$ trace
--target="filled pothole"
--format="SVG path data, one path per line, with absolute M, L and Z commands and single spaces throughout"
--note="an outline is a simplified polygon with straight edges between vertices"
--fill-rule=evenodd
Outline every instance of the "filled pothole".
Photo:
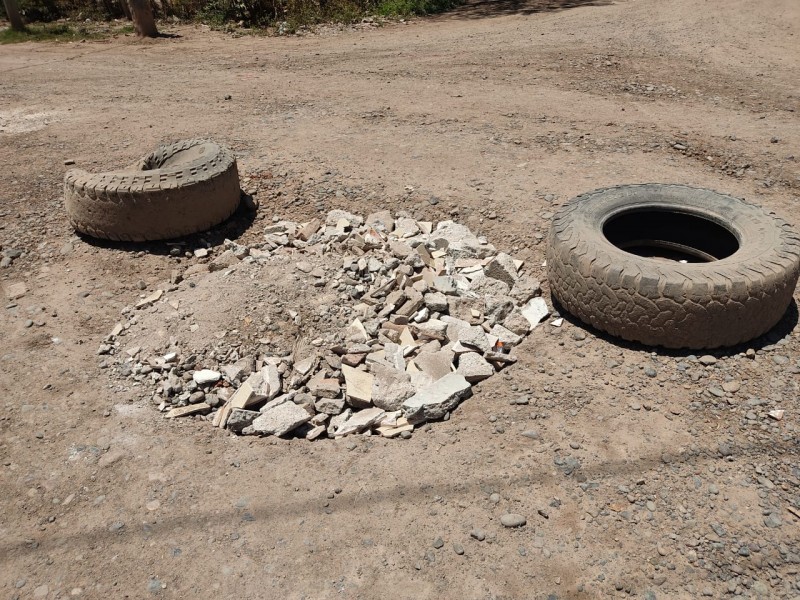
M 199 247 L 190 254 L 197 263 L 172 272 L 169 283 L 143 294 L 139 302 L 122 310 L 122 319 L 97 351 L 121 387 L 135 391 L 170 418 L 195 417 L 240 435 L 274 435 L 314 439 L 361 434 L 408 438 L 416 425 L 445 418 L 471 393 L 471 387 L 516 361 L 513 349 L 549 314 L 537 280 L 527 272 L 527 266 L 454 221 L 424 222 L 383 211 L 365 218 L 335 209 L 322 220 L 301 223 L 277 220 L 266 227 L 263 242 L 246 246 L 230 241 L 217 250 Z

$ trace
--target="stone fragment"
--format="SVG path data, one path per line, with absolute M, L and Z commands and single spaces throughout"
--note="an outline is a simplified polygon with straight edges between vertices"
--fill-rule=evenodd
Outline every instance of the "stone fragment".
M 342 374 L 344 375 L 346 388 L 346 399 L 348 403 L 355 408 L 366 408 L 372 406 L 372 391 L 374 378 L 371 374 L 346 365 L 342 365 Z
M 443 294 L 448 295 L 455 295 L 458 291 L 456 280 L 452 276 L 448 276 L 438 276 L 434 277 L 433 282 L 434 289 Z
M 312 416 L 306 409 L 292 402 L 284 402 L 263 413 L 253 421 L 252 427 L 255 432 L 280 436 L 286 435 L 301 425 L 309 421 Z
M 363 217 L 353 214 L 343 210 L 335 209 L 329 212 L 326 218 L 325 225 L 338 227 L 341 221 L 346 221 L 347 225 L 352 228 L 359 228 L 364 222 Z
M 506 317 L 503 322 L 503 326 L 515 333 L 523 337 L 529 333 L 531 329 L 531 325 L 528 319 L 523 314 L 519 308 L 515 307 Z
M 395 314 L 409 318 L 413 316 L 420 308 L 423 305 L 424 299 L 423 295 L 418 291 L 412 287 L 405 289 L 406 301 L 397 310 Z
M 208 369 L 202 369 L 194 372 L 192 377 L 194 382 L 199 385 L 205 385 L 218 382 L 222 376 L 220 372 Z
M 489 334 L 494 336 L 505 346 L 513 347 L 521 342 L 523 338 L 499 324 L 492 327 Z
M 492 376 L 495 372 L 494 367 L 489 363 L 478 353 L 471 352 L 459 355 L 459 363 L 456 372 L 464 377 L 468 382 L 473 383 L 477 382 Z
M 775 409 L 777 410 L 772 410 L 768 412 L 768 416 L 773 419 L 777 421 L 781 421 L 785 415 L 785 411 L 782 409 Z
M 498 323 L 502 323 L 515 308 L 513 303 L 505 296 L 486 295 L 484 298 L 484 313 L 489 324 Z
M 212 260 L 208 265 L 208 270 L 212 272 L 223 270 L 237 265 L 240 261 L 235 254 L 234 251 L 229 249 L 225 251 L 217 257 Z
M 345 405 L 345 400 L 342 398 L 320 398 L 314 403 L 315 411 L 329 415 L 337 415 L 343 412 Z
M 201 402 L 203 403 L 191 404 L 185 406 L 172 409 L 166 415 L 167 418 L 174 418 L 181 417 L 208 412 L 211 408 L 207 403 Z
M 457 337 L 455 339 L 464 346 L 477 349 L 482 353 L 491 350 L 492 345 L 482 328 L 477 326 L 470 326 L 470 327 L 459 330 Z
M 425 294 L 423 299 L 426 307 L 433 312 L 446 312 L 448 309 L 448 301 L 446 296 L 440 292 L 430 292 Z
M 23 297 L 28 291 L 27 285 L 23 282 L 16 282 L 5 285 L 5 293 L 8 299 L 13 300 Z
M 432 381 L 436 381 L 452 372 L 452 363 L 454 355 L 451 350 L 440 350 L 437 352 L 422 352 L 414 359 L 414 363 L 422 372 L 427 374 L 431 377 Z
M 230 413 L 227 420 L 226 427 L 235 433 L 240 433 L 246 427 L 250 426 L 256 418 L 262 414 L 259 411 L 245 410 L 238 408 L 233 408 Z
M 411 382 L 410 376 L 406 373 L 390 367 L 376 363 L 371 366 L 373 377 L 372 401 L 374 405 L 388 411 L 399 410 L 405 400 L 414 394 L 415 389 Z
M 352 414 L 352 409 L 348 408 L 342 412 L 338 415 L 334 416 L 331 418 L 327 428 L 327 433 L 329 437 L 334 437 L 335 431 L 345 423 L 349 419 Z
M 392 438 L 400 436 L 404 432 L 410 432 L 414 430 L 414 426 L 410 424 L 393 426 L 379 426 L 376 430 L 380 435 L 386 438 Z
M 418 339 L 425 339 L 444 340 L 447 338 L 446 334 L 448 326 L 446 322 L 436 319 L 431 319 L 425 322 L 412 325 L 412 330 Z
M 358 411 L 353 413 L 348 420 L 336 429 L 334 435 L 338 437 L 361 432 L 371 428 L 374 425 L 384 416 L 385 411 L 377 407 L 367 409 Z
M 377 211 L 368 215 L 365 222 L 366 225 L 380 229 L 382 229 L 388 233 L 394 232 L 394 224 L 395 222 L 389 210 L 380 210 L 382 211 Z
M 485 266 L 484 271 L 486 276 L 499 280 L 507 284 L 510 290 L 518 279 L 517 268 L 512 257 L 505 253 L 501 252 L 490 262 Z
M 698 360 L 702 365 L 706 366 L 710 366 L 716 364 L 717 360 L 714 356 L 710 355 L 702 355 Z
M 448 412 L 455 408 L 460 402 L 471 394 L 471 386 L 462 375 L 455 373 L 450 373 L 412 396 L 403 402 L 402 409 L 410 424 L 415 424 L 429 420 L 440 419 Z
M 520 527 L 526 525 L 527 521 L 525 517 L 519 514 L 511 513 L 507 513 L 501 516 L 501 524 L 505 527 L 509 528 L 513 528 Z
M 319 230 L 322 225 L 321 220 L 314 218 L 298 230 L 296 234 L 297 239 L 303 241 L 307 241 Z
M 355 319 L 346 330 L 347 341 L 361 343 L 366 343 L 370 338 L 363 324 L 359 319 Z
M 320 424 L 320 425 L 315 426 L 308 430 L 305 436 L 306 440 L 313 440 L 318 438 L 324 434 L 327 429 L 325 425 Z
M 520 311 L 530 324 L 531 328 L 535 328 L 539 323 L 549 315 L 549 310 L 544 299 L 545 298 L 537 297 L 528 301 L 520 310 Z
M 159 300 L 160 300 L 163 295 L 164 291 L 159 289 L 154 292 L 150 295 L 136 303 L 135 308 L 140 309 L 151 306 Z
M 734 393 L 738 392 L 741 387 L 741 382 L 737 381 L 727 381 L 722 384 L 722 389 L 726 392 L 730 393 Z
M 541 283 L 534 278 L 527 275 L 521 275 L 514 284 L 509 293 L 510 297 L 520 306 L 529 302 L 529 300 L 541 294 Z
M 328 398 L 332 399 L 337 397 L 341 390 L 339 381 L 337 379 L 329 378 L 320 378 L 314 377 L 308 382 L 307 386 L 311 394 L 319 398 Z

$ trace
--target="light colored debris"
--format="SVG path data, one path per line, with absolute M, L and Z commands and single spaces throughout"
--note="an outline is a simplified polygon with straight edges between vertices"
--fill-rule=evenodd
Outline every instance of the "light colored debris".
M 222 376 L 220 372 L 208 369 L 202 369 L 194 372 L 192 377 L 195 383 L 199 385 L 205 385 L 218 382 Z
M 464 377 L 468 382 L 473 383 L 483 380 L 491 376 L 495 373 L 495 368 L 478 353 L 471 352 L 460 355 L 458 360 L 459 364 L 456 372 Z
M 372 374 L 342 364 L 342 373 L 345 379 L 346 393 L 346 398 L 348 403 L 355 408 L 366 408 L 372 405 L 372 393 L 374 378 Z
M 376 406 L 388 411 L 394 411 L 400 409 L 403 401 L 414 394 L 415 389 L 411 382 L 411 377 L 406 373 L 390 367 L 378 364 L 372 364 L 371 369 L 373 376 L 372 402 Z
M 521 314 L 527 319 L 530 324 L 531 328 L 535 328 L 540 322 L 548 316 L 550 312 L 545 300 L 539 296 L 528 301 L 520 310 Z
M 403 402 L 402 408 L 409 423 L 414 424 L 442 418 L 447 413 L 455 408 L 460 402 L 471 394 L 471 386 L 461 374 L 451 373 L 418 392 Z
M 203 414 L 207 412 L 211 409 L 211 406 L 204 402 L 201 403 L 191 404 L 181 407 L 174 408 L 165 414 L 167 418 L 174 418 L 188 416 L 196 414 Z
M 252 422 L 252 427 L 255 432 L 269 435 L 284 436 L 311 419 L 312 415 L 303 407 L 291 402 L 284 402 L 263 413 Z
M 335 436 L 338 437 L 361 432 L 371 428 L 374 425 L 384 416 L 385 411 L 377 407 L 373 407 L 355 412 L 340 426 L 335 431 Z
M 154 292 L 145 298 L 136 303 L 135 306 L 136 309 L 140 309 L 145 308 L 151 306 L 160 300 L 164 294 L 163 290 L 159 289 Z

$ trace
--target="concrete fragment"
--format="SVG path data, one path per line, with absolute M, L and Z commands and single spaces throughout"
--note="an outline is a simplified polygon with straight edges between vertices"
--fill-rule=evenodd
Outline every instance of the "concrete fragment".
M 316 439 L 321 436 L 326 432 L 326 426 L 321 424 L 313 427 L 306 432 L 305 438 L 308 440 L 312 440 Z
M 151 306 L 159 300 L 160 300 L 163 295 L 164 291 L 159 289 L 154 292 L 150 295 L 136 303 L 135 308 L 139 309 Z
M 234 251 L 229 249 L 225 251 L 209 263 L 208 266 L 209 271 L 213 272 L 223 270 L 235 266 L 240 262 L 239 258 L 235 255 Z
M 355 319 L 347 329 L 345 333 L 348 341 L 359 343 L 366 343 L 370 338 L 363 324 L 359 319 Z
M 490 262 L 486 266 L 484 270 L 486 276 L 499 280 L 507 284 L 510 290 L 518 279 L 517 268 L 512 257 L 505 253 L 501 252 Z
M 531 325 L 529 321 L 518 307 L 514 307 L 510 313 L 506 317 L 503 322 L 503 326 L 520 336 L 524 336 L 528 334 L 531 329 Z
M 536 279 L 528 275 L 521 275 L 514 284 L 509 293 L 512 299 L 520 306 L 526 304 L 532 298 L 541 294 L 541 283 Z
M 263 413 L 253 421 L 252 426 L 253 430 L 259 433 L 281 436 L 286 435 L 301 425 L 309 421 L 312 416 L 306 409 L 291 402 L 284 402 Z
M 448 295 L 455 295 L 458 290 L 456 280 L 452 276 L 448 276 L 436 276 L 433 280 L 433 285 L 434 289 L 443 294 Z
M 327 433 L 329 437 L 334 437 L 335 431 L 345 423 L 349 419 L 352 414 L 352 409 L 346 408 L 342 413 L 331 418 L 327 428 Z
M 454 356 L 453 352 L 449 350 L 441 350 L 436 352 L 421 353 L 413 360 L 417 367 L 424 373 L 428 374 L 434 382 L 438 380 L 452 372 L 452 363 Z
M 495 372 L 494 367 L 489 363 L 478 353 L 471 352 L 460 355 L 458 367 L 456 372 L 464 377 L 468 382 L 473 383 L 477 382 L 492 376 Z
M 520 310 L 521 314 L 527 319 L 531 326 L 531 328 L 535 328 L 539 323 L 549 315 L 549 311 L 545 299 L 540 297 L 535 297 L 528 301 Z
M 374 425 L 384 416 L 385 411 L 377 407 L 367 409 L 358 411 L 353 413 L 349 419 L 336 429 L 335 436 L 338 437 L 361 432 L 371 428 Z
M 389 210 L 380 210 L 382 211 L 377 211 L 368 215 L 366 219 L 365 224 L 369 226 L 384 230 L 388 233 L 394 232 L 394 219 Z
M 376 363 L 371 366 L 371 371 L 373 375 L 372 401 L 374 405 L 388 411 L 394 411 L 400 409 L 402 402 L 414 394 L 415 389 L 408 374 L 393 368 Z
M 321 378 L 313 377 L 307 384 L 310 393 L 315 396 L 321 398 L 328 398 L 332 399 L 337 397 L 341 390 L 339 381 L 337 379 L 327 378 Z
M 386 438 L 394 438 L 400 435 L 406 431 L 413 431 L 414 426 L 410 424 L 391 427 L 392 426 L 379 426 L 376 430 L 380 435 Z
M 448 301 L 446 296 L 440 292 L 429 292 L 424 295 L 424 302 L 428 309 L 433 312 L 444 312 L 448 310 Z
M 464 399 L 471 395 L 471 385 L 462 375 L 455 373 L 450 373 L 414 395 L 403 402 L 402 409 L 410 424 L 414 424 L 430 420 L 442 418 L 448 412 L 452 410 Z
M 212 408 L 207 403 L 201 402 L 203 403 L 191 404 L 185 406 L 172 409 L 166 415 L 167 418 L 175 418 L 204 413 L 208 412 Z
M 343 412 L 345 405 L 345 400 L 342 398 L 320 398 L 315 402 L 314 407 L 317 412 L 329 415 L 337 415 Z
M 353 214 L 343 210 L 335 209 L 329 212 L 326 218 L 325 224 L 329 226 L 338 226 L 341 221 L 346 221 L 347 225 L 352 228 L 359 228 L 364 222 L 363 217 Z
M 314 218 L 298 230 L 296 234 L 297 239 L 303 241 L 307 241 L 319 230 L 322 225 L 321 220 Z
M 477 349 L 482 353 L 491 350 L 491 345 L 488 338 L 482 328 L 477 326 L 471 326 L 465 329 L 461 329 L 458 333 L 456 340 L 461 344 L 465 346 Z
M 344 375 L 346 388 L 346 399 L 348 403 L 355 408 L 366 408 L 372 406 L 372 391 L 374 378 L 372 374 L 342 364 L 342 374 Z
M 222 376 L 220 372 L 208 369 L 202 369 L 194 372 L 192 377 L 194 382 L 199 385 L 205 385 L 218 382 Z
M 449 325 L 443 321 L 436 319 L 431 319 L 425 322 L 412 325 L 411 329 L 418 339 L 425 339 L 444 340 L 447 338 L 446 333 Z
M 260 411 L 246 410 L 237 408 L 233 408 L 230 413 L 227 420 L 226 427 L 235 433 L 240 433 L 246 427 L 252 424 L 255 419 L 261 415 Z
M 523 338 L 511 331 L 501 325 L 497 324 L 490 330 L 490 334 L 496 337 L 503 345 L 511 347 L 519 344 Z

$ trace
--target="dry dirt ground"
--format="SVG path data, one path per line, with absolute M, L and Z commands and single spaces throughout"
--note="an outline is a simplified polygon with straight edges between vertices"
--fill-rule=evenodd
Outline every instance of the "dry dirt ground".
M 800 350 L 795 311 L 746 358 L 741 348 L 715 353 L 717 364 L 703 367 L 690 353 L 666 353 L 610 340 L 569 320 L 560 328 L 540 326 L 518 350 L 519 363 L 484 383 L 450 418 L 404 441 L 365 437 L 314 442 L 231 436 L 198 419 L 166 420 L 132 387 L 111 379 L 96 350 L 125 307 L 168 281 L 170 271 L 196 261 L 170 255 L 167 244 L 111 245 L 76 237 L 67 225 L 60 199 L 65 160 L 94 171 L 130 164 L 161 142 L 208 135 L 236 150 L 245 188 L 261 202 L 256 218 L 244 212 L 205 238 L 215 253 L 225 236 L 256 242 L 274 215 L 300 221 L 337 207 L 365 214 L 380 208 L 400 209 L 425 220 L 457 219 L 528 262 L 531 273 L 544 279 L 542 237 L 554 209 L 577 193 L 613 184 L 648 181 L 688 183 L 746 197 L 800 226 L 797 204 L 800 188 L 800 5 L 794 0 L 482 1 L 443 16 L 396 25 L 330 29 L 298 38 L 230 37 L 198 27 L 164 28 L 176 36 L 144 42 L 129 36 L 103 42 L 3 46 L 0 55 L 0 252 L 24 251 L 0 272 L 0 286 L 23 281 L 28 293 L 0 306 L 0 595 L 5 598 L 595 598 L 800 597 L 800 467 L 798 437 Z M 232 329 L 262 320 L 259 307 L 221 283 L 215 324 Z M 506 530 L 498 521 L 506 511 L 525 515 L 527 526 Z M 276 285 L 282 303 L 292 304 L 291 287 Z M 290 350 L 293 330 L 273 333 Z M 781 422 L 766 416 L 773 409 L 785 409 Z M 469 536 L 476 527 L 486 532 L 483 542 Z

